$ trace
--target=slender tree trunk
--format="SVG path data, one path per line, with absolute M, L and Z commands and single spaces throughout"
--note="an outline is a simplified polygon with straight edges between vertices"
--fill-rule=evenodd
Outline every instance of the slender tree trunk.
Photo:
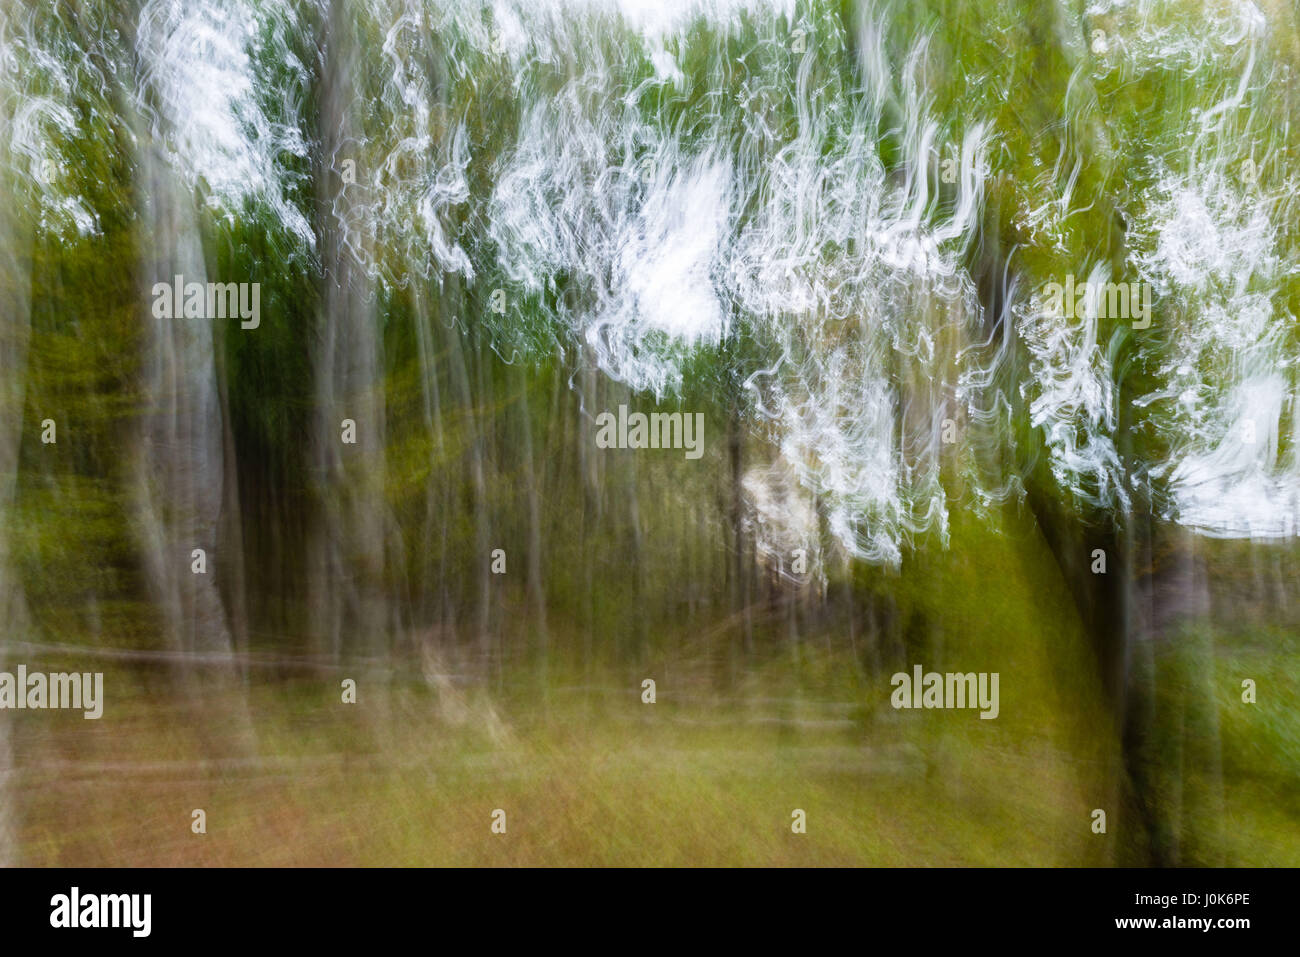
M 317 475 L 325 505 L 316 552 L 326 557 L 314 578 L 315 635 L 324 635 L 336 660 L 349 648 L 380 658 L 388 649 L 384 593 L 385 550 L 384 461 L 385 443 L 381 345 L 368 276 L 358 257 L 369 259 L 372 240 L 365 226 L 358 227 L 359 187 L 345 184 L 335 166 L 363 141 L 360 127 L 356 56 L 358 42 L 348 3 L 332 0 L 326 17 L 322 51 L 320 130 L 323 158 L 317 173 L 318 206 L 324 212 L 317 231 L 323 271 L 323 319 L 314 359 L 317 410 L 315 444 Z M 343 420 L 355 423 L 355 444 L 344 444 Z M 365 157 L 354 157 L 364 170 Z
M 7 534 L 14 497 L 23 431 L 28 349 L 30 338 L 31 226 L 14 214 L 13 202 L 0 203 L 0 620 L 5 623 L 0 632 L 0 667 L 8 667 L 5 644 L 11 636 L 22 634 L 28 623 L 23 589 L 13 570 Z M 14 765 L 9 715 L 0 715 L 0 868 L 20 864 L 19 820 L 12 780 Z M 13 184 L 8 181 L 8 166 L 0 163 L 0 192 L 13 197 Z M 0 116 L 0 129 L 9 129 L 9 116 Z
M 533 456 L 532 424 L 528 401 L 529 380 L 526 369 L 521 363 L 519 367 L 521 444 L 528 518 L 527 590 L 533 619 L 531 624 L 536 638 L 543 678 L 543 687 L 549 646 L 546 606 L 542 567 L 542 524 L 538 475 Z

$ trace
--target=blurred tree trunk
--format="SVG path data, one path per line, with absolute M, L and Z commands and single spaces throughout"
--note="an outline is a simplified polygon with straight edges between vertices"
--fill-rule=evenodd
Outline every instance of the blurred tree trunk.
M 729 476 L 728 524 L 732 532 L 730 582 L 732 611 L 740 617 L 742 632 L 742 646 L 746 659 L 751 658 L 753 651 L 753 627 L 751 610 L 747 556 L 747 537 L 744 532 L 743 435 L 739 397 L 733 397 L 728 414 L 727 441 Z
M 493 473 L 492 453 L 496 446 L 493 434 L 496 425 L 494 384 L 489 366 L 490 347 L 485 340 L 487 333 L 482 326 L 475 324 L 470 329 L 472 369 L 477 394 L 473 402 L 477 413 L 472 463 L 475 498 L 475 524 L 478 549 L 483 557 L 479 569 L 479 637 L 489 671 L 500 677 L 505 651 L 493 620 L 493 584 L 496 576 L 491 567 L 491 553 L 497 547 L 493 541 L 493 502 L 488 490 L 487 478 Z M 505 549 L 507 556 L 507 575 L 509 549 Z
M 536 639 L 542 677 L 541 684 L 544 689 L 549 645 L 546 603 L 542 567 L 542 523 L 537 469 L 534 462 L 532 424 L 528 399 L 529 375 L 522 362 L 516 366 L 519 390 L 520 453 L 522 457 L 528 522 L 527 575 L 526 588 L 533 619 L 531 623 Z
M 1134 596 L 1128 720 L 1125 730 L 1125 750 L 1149 831 L 1151 863 L 1161 866 L 1213 863 L 1202 856 L 1216 854 L 1218 826 L 1222 811 L 1222 786 L 1217 704 L 1212 677 L 1214 673 L 1213 643 L 1206 627 L 1210 611 L 1205 571 L 1192 532 L 1180 526 L 1149 520 L 1142 523 L 1138 563 L 1132 576 Z
M 193 701 L 201 687 L 233 693 L 241 686 L 228 610 L 217 578 L 226 577 L 225 590 L 237 610 L 242 608 L 242 545 L 230 532 L 238 529 L 238 495 L 228 433 L 229 411 L 219 379 L 213 323 L 210 319 L 157 318 L 152 309 L 154 283 L 207 282 L 195 197 L 180 181 L 141 116 L 137 117 L 139 195 L 150 199 L 140 210 L 140 256 L 137 279 L 144 330 L 139 378 L 141 411 L 132 441 L 129 496 L 147 589 L 161 616 L 166 643 L 178 654 L 176 673 L 180 692 Z M 245 710 L 236 715 L 241 750 L 252 746 L 251 729 Z M 192 664 L 195 655 L 228 657 L 228 666 Z M 199 570 L 194 550 L 202 548 L 205 570 Z
M 469 450 L 468 467 L 472 505 L 474 540 L 474 559 L 470 584 L 476 592 L 474 636 L 485 672 L 490 669 L 493 646 L 490 624 L 491 594 L 490 520 L 486 478 L 484 425 L 479 412 L 490 408 L 484 396 L 479 396 L 477 403 L 471 375 L 475 374 L 466 355 L 470 346 L 458 323 L 448 333 L 449 363 L 460 406 L 460 427 L 464 433 L 459 445 Z M 445 277 L 441 306 L 445 315 L 457 316 L 464 304 L 459 277 L 453 275 Z
M 313 447 L 319 510 L 310 554 L 314 561 L 309 584 L 310 631 L 337 662 L 346 653 L 358 653 L 377 663 L 388 656 L 390 623 L 385 595 L 385 430 L 381 343 L 366 264 L 374 253 L 359 184 L 344 185 L 340 172 L 343 160 L 353 158 L 362 172 L 366 158 L 355 154 L 365 139 L 358 110 L 365 108 L 358 82 L 357 50 L 360 43 L 348 3 L 331 0 L 319 36 L 320 156 L 316 173 L 318 214 L 317 237 L 322 263 L 322 315 L 313 360 L 316 405 Z M 343 420 L 355 422 L 355 444 L 343 444 Z
M 595 370 L 595 358 L 590 346 L 583 342 L 577 354 L 581 384 L 575 412 L 576 436 L 583 506 L 582 529 L 582 597 L 583 657 L 588 679 L 595 664 L 595 599 L 594 595 L 596 552 L 600 545 L 598 530 L 601 523 L 601 485 L 600 458 L 596 453 L 593 428 L 594 420 L 600 409 L 598 393 L 601 384 Z
M 28 624 L 23 590 L 12 568 L 8 534 L 24 425 L 24 407 L 27 377 L 27 358 L 31 329 L 31 225 L 16 213 L 14 202 L 0 203 L 0 619 L 5 625 L 0 631 L 0 669 L 12 668 L 4 646 L 12 635 L 22 635 Z M 0 714 L 0 867 L 16 866 L 19 862 L 18 815 L 11 783 L 14 767 L 10 716 Z M 16 196 L 7 165 L 0 166 L 0 192 L 9 197 Z M 0 129 L 8 129 L 8 114 L 0 117 Z
M 423 287 L 417 283 L 413 285 L 414 320 L 420 369 L 423 422 L 433 437 L 430 460 L 430 477 L 426 487 L 424 525 L 420 542 L 439 541 L 436 557 L 430 550 L 419 548 L 415 617 L 423 626 L 434 620 L 445 628 L 450 620 L 447 580 L 447 516 L 451 514 L 451 503 L 444 469 L 446 448 L 442 417 L 442 400 L 438 368 L 440 322 L 432 316 Z M 436 599 L 436 613 L 432 606 Z

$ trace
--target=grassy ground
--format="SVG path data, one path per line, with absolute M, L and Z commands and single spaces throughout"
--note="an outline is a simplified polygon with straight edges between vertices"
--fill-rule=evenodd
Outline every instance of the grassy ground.
M 735 637 L 702 630 L 692 639 L 676 635 L 629 667 L 577 667 L 552 654 L 543 681 L 537 661 L 516 661 L 492 681 L 446 681 L 424 675 L 466 671 L 452 661 L 408 662 L 389 680 L 358 673 L 358 703 L 341 703 L 342 671 L 293 676 L 255 667 L 243 691 L 199 674 L 188 698 L 166 670 L 105 662 L 105 714 L 99 722 L 62 712 L 5 712 L 14 725 L 21 861 L 31 865 L 1103 865 L 1141 863 L 1145 839 L 1121 770 L 1119 740 L 1094 678 L 1095 668 L 1053 566 L 1033 539 L 1011 535 L 969 549 L 958 526 L 947 557 L 884 582 L 858 584 L 889 593 L 907 648 L 859 632 L 855 657 L 838 625 L 825 634 L 805 629 L 798 647 L 773 645 L 735 666 Z M 1156 649 L 1152 799 L 1172 833 L 1183 864 L 1300 865 L 1300 649 L 1295 634 L 1248 629 L 1235 633 L 1198 633 Z M 915 662 L 932 671 L 999 671 L 1000 715 L 980 721 L 976 711 L 892 710 L 888 675 Z M 39 662 L 47 670 L 86 670 L 90 663 L 82 655 Z M 1257 683 L 1257 703 L 1240 700 L 1244 677 Z M 641 681 L 656 680 L 656 703 L 643 704 Z M 493 810 L 506 811 L 506 834 L 491 833 Z M 791 832 L 794 809 L 807 812 L 807 833 Z M 206 811 L 206 834 L 190 830 L 195 808 Z M 1106 810 L 1107 832 L 1094 834 L 1092 811 Z
M 237 697 L 166 706 L 141 692 L 98 723 L 68 716 L 29 718 L 19 783 L 24 863 L 36 865 L 1102 865 L 1121 861 L 1133 820 L 1116 802 L 1113 757 L 1106 734 L 1092 740 L 1065 721 L 980 721 L 973 712 L 902 712 L 810 697 L 773 697 L 756 688 L 731 699 L 661 686 L 657 704 L 642 704 L 638 686 L 556 686 L 544 711 L 521 694 L 493 706 L 486 693 L 406 686 L 377 701 L 363 680 L 357 706 L 339 703 L 335 680 L 255 685 L 249 710 L 257 744 L 248 748 Z M 1226 692 L 1220 702 L 1224 737 L 1224 813 L 1178 820 L 1204 859 L 1230 864 L 1300 864 L 1300 811 L 1296 797 L 1296 719 L 1263 705 L 1247 712 Z M 1192 794 L 1206 782 L 1189 762 L 1174 796 Z M 1090 811 L 1108 807 L 1108 834 L 1092 834 Z M 191 833 L 192 809 L 207 811 L 207 834 Z M 807 812 L 807 834 L 791 833 L 794 808 Z M 491 834 L 491 813 L 506 810 L 506 834 Z M 109 673 L 109 687 L 130 679 Z M 888 700 L 883 686 L 870 697 Z
M 249 710 L 257 744 L 247 749 L 237 698 L 165 707 L 143 693 L 100 724 L 64 716 L 27 736 L 20 778 L 24 863 L 36 865 L 1103 865 L 1121 861 L 1133 820 L 1116 802 L 1113 755 L 1064 722 L 980 721 L 973 712 L 896 712 L 851 701 L 772 697 L 752 688 L 743 699 L 662 689 L 656 705 L 642 704 L 638 687 L 556 686 L 546 707 L 526 708 L 527 695 L 492 706 L 486 693 L 399 687 L 383 702 L 365 694 L 355 707 L 338 702 L 337 681 L 327 680 L 255 685 Z M 1205 828 L 1214 838 L 1202 853 L 1228 864 L 1296 864 L 1300 859 L 1294 780 L 1295 716 L 1289 716 L 1272 744 L 1248 747 L 1258 731 L 1237 726 L 1248 717 L 1224 700 L 1226 826 Z M 1108 807 L 1108 834 L 1092 834 L 1090 811 Z M 191 810 L 206 810 L 207 834 L 191 833 Z M 807 834 L 791 833 L 793 809 L 807 812 Z M 506 810 L 506 834 L 491 834 L 491 814 Z M 1292 749 L 1283 767 L 1274 748 L 1288 740 Z M 1187 789 L 1200 779 L 1188 768 Z
M 1109 838 L 1089 839 L 1087 787 L 1080 769 L 1044 738 L 1015 740 L 970 713 L 943 716 L 949 726 L 921 747 L 915 734 L 899 734 L 900 715 L 866 721 L 853 703 L 760 699 L 747 702 L 675 702 L 668 691 L 653 705 L 642 704 L 635 685 L 622 694 L 556 690 L 546 716 L 495 710 L 469 694 L 454 717 L 433 692 L 410 690 L 391 694 L 386 716 L 375 721 L 377 706 L 329 704 L 333 683 L 258 689 L 253 708 L 259 755 L 239 754 L 237 734 L 194 730 L 195 707 L 144 708 L 111 726 L 63 721 L 40 736 L 40 753 L 21 775 L 25 863 L 74 865 L 406 865 L 565 864 L 657 865 L 1052 864 L 1105 860 Z M 207 834 L 190 832 L 193 808 L 207 811 Z M 507 834 L 490 833 L 491 812 L 506 810 Z M 794 808 L 807 811 L 807 834 L 791 833 Z M 983 732 L 985 746 L 972 751 L 969 740 Z M 213 757 L 217 743 L 230 747 L 229 757 Z M 217 711 L 221 701 L 210 700 L 200 710 Z

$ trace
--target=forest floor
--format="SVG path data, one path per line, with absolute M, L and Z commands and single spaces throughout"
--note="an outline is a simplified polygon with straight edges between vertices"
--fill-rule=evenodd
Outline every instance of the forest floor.
M 1068 719 L 1057 701 L 1017 718 L 1003 691 L 1003 720 L 980 721 L 975 711 L 915 712 L 891 710 L 887 683 L 863 684 L 847 693 L 815 695 L 766 682 L 761 673 L 724 695 L 680 673 L 659 678 L 656 703 L 642 703 L 640 680 L 551 679 L 544 695 L 527 686 L 431 688 L 412 682 L 378 693 L 362 679 L 356 704 L 342 704 L 338 679 L 254 680 L 245 693 L 212 693 L 187 702 L 159 693 L 166 676 L 143 678 L 138 669 L 106 675 L 111 707 L 98 722 L 67 713 L 23 714 L 13 775 L 21 823 L 21 864 L 102 866 L 565 865 L 1106 865 L 1131 861 L 1134 816 L 1120 795 L 1113 737 L 1097 709 Z M 1270 742 L 1225 720 L 1224 795 L 1212 821 L 1183 821 L 1191 857 L 1204 862 L 1293 866 L 1300 863 L 1300 815 L 1294 786 L 1298 725 L 1293 712 L 1277 723 Z M 1297 674 L 1295 648 L 1277 667 L 1279 677 Z M 1107 808 L 1107 834 L 1093 833 L 1094 808 Z M 805 811 L 806 834 L 792 831 L 795 809 Z M 204 810 L 205 834 L 193 832 L 194 810 Z M 505 833 L 493 833 L 493 813 L 505 811 Z M 1244 746 L 1267 765 L 1256 774 Z

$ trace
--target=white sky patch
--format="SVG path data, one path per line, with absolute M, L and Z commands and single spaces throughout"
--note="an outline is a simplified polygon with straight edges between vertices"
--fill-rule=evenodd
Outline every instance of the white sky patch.
M 1023 386 L 1030 400 L 1031 423 L 1044 432 L 1053 474 L 1058 483 L 1079 501 L 1107 507 L 1128 505 L 1123 476 L 1113 439 L 1116 422 L 1116 392 L 1112 367 L 1099 336 L 1099 302 L 1088 302 L 1080 319 L 1049 311 L 1046 290 L 1036 290 L 1022 304 L 1014 307 L 1018 333 L 1031 354 L 1030 381 Z M 1110 281 L 1109 268 L 1098 263 L 1085 279 L 1093 288 Z
M 801 483 L 788 462 L 780 460 L 770 465 L 750 467 L 742 479 L 747 507 L 746 525 L 753 536 L 757 554 L 789 578 L 803 580 L 810 576 L 820 576 L 822 572 L 821 538 L 815 505 L 809 489 Z M 794 569 L 794 552 L 799 549 L 804 550 L 806 567 L 801 574 Z
M 1170 352 L 1162 369 L 1165 386 L 1137 403 L 1159 409 L 1154 420 L 1172 447 L 1168 460 L 1151 467 L 1152 476 L 1167 478 L 1172 499 L 1169 516 L 1198 531 L 1220 537 L 1279 537 L 1296 533 L 1300 469 L 1294 447 L 1284 455 L 1280 438 L 1287 416 L 1296 423 L 1295 356 L 1288 351 L 1285 328 L 1274 299 L 1288 270 L 1278 248 L 1278 230 L 1269 217 L 1278 200 L 1230 174 L 1231 163 L 1224 160 L 1180 175 L 1165 169 L 1140 237 L 1146 250 L 1135 257 L 1141 272 L 1172 307 L 1161 312 L 1174 327 L 1169 332 Z
M 1090 0 L 1084 10 L 1092 31 L 1102 30 L 1101 37 L 1092 32 L 1085 38 L 1092 55 L 1091 62 L 1094 71 L 1105 73 L 1124 64 L 1141 68 L 1197 70 L 1216 60 L 1236 55 L 1246 40 L 1264 35 L 1268 25 L 1267 18 L 1259 5 L 1251 0 Z M 1076 15 L 1074 6 L 1067 0 L 1060 0 L 1072 16 Z
M 255 75 L 248 51 L 258 37 L 258 11 L 264 9 L 231 0 L 149 0 L 140 12 L 136 41 L 143 74 L 140 105 L 147 114 L 151 109 L 147 90 L 157 97 L 160 115 L 151 132 L 170 147 L 179 170 L 192 186 L 203 180 L 216 202 L 234 211 L 247 199 L 268 203 L 282 223 L 307 246 L 314 243 L 312 229 L 300 211 L 286 200 L 277 161 L 281 152 L 306 157 L 307 148 L 298 129 L 269 120 L 255 95 L 265 79 Z M 303 69 L 286 47 L 272 54 L 291 68 Z M 265 6 L 269 16 L 288 15 L 272 4 Z
M 67 104 L 72 100 L 74 84 L 102 86 L 102 79 L 83 51 L 45 49 L 28 32 L 29 25 L 0 10 L 0 124 L 0 157 L 15 175 L 6 177 L 8 188 L 14 192 L 27 191 L 42 229 L 57 233 L 70 229 L 86 237 L 98 231 L 99 223 L 84 198 L 70 188 L 72 159 L 64 157 L 57 141 L 77 137 L 77 120 Z M 75 54 L 74 65 L 68 68 L 69 54 Z
M 620 240 L 614 269 L 627 298 L 626 306 L 638 316 L 646 329 L 659 331 L 688 345 L 719 342 L 727 324 L 712 278 L 730 226 L 729 191 L 730 165 L 704 156 L 682 170 L 659 174 L 642 205 L 634 225 Z
M 559 316 L 577 340 L 587 342 L 603 372 L 635 388 L 663 395 L 680 385 L 682 360 L 690 349 L 721 341 L 730 319 L 717 279 L 732 229 L 732 171 L 728 160 L 712 153 L 693 156 L 683 153 L 675 135 L 644 122 L 634 110 L 611 95 L 613 110 L 589 116 L 576 93 L 533 104 L 523 119 L 514 151 L 505 158 L 489 207 L 489 235 L 499 250 L 499 264 L 510 280 L 533 292 L 549 289 L 555 274 L 567 274 L 579 291 L 579 303 Z

